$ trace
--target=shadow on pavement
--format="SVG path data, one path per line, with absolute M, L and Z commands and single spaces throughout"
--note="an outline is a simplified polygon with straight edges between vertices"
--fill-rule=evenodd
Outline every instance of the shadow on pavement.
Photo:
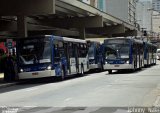
M 150 68 L 158 66 L 160 64 L 156 64 L 156 65 L 145 67 L 147 68 L 138 69 L 134 71 L 130 70 L 120 70 L 112 72 L 112 74 L 105 74 L 108 75 L 121 74 L 136 74 L 144 71 Z
M 51 77 L 53 78 L 39 78 L 41 79 L 37 78 L 39 79 L 35 79 L 21 80 L 17 81 L 18 83 L 14 85 L 8 87 L 2 88 L 0 88 L 0 94 L 2 93 L 9 92 L 13 91 L 18 90 L 29 88 L 30 88 L 34 87 L 48 84 L 52 83 L 54 84 L 58 83 L 62 83 L 69 80 L 76 79 L 83 77 L 83 76 L 71 76 L 66 78 L 62 81 L 58 80 L 58 79 Z M 85 74 L 84 76 L 89 76 L 86 74 Z
M 87 73 L 83 76 L 78 76 L 76 75 L 68 77 L 64 80 L 63 81 L 57 80 L 58 79 L 52 77 L 48 78 L 35 79 L 23 80 L 18 81 L 18 84 L 11 86 L 3 88 L 0 88 L 0 94 L 2 93 L 9 92 L 13 91 L 18 90 L 29 88 L 30 88 L 34 87 L 48 84 L 52 83 L 54 84 L 59 83 L 63 83 L 63 82 L 75 79 L 78 79 L 82 77 L 88 76 L 88 74 L 95 74 L 102 73 L 100 72 L 96 72 L 98 71 L 94 72 L 93 71 L 88 73 Z M 108 74 L 108 72 L 107 71 L 103 71 L 103 72 L 107 72 L 106 76 L 107 75 L 111 75 L 122 74 L 132 74 L 141 72 L 146 70 L 150 68 L 150 67 L 146 68 L 142 68 L 142 70 L 136 70 L 135 72 L 129 71 L 124 70 L 120 71 L 113 72 L 113 74 Z M 1 81 L 0 82 L 0 84 L 5 82 Z M 154 66 L 151 67 L 154 67 L 158 65 L 160 64 L 158 64 Z M 0 81 L 1 80 L 3 79 L 0 79 Z M 91 76 L 93 75 L 89 75 Z

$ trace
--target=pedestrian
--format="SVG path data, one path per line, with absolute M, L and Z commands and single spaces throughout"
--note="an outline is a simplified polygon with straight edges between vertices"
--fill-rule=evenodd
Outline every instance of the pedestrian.
M 14 81 L 16 79 L 17 69 L 16 63 L 10 53 L 9 54 L 5 59 L 4 68 L 4 80 L 8 82 Z

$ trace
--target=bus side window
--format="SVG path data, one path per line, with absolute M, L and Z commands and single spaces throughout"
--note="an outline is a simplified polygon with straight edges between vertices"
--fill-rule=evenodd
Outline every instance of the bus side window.
M 81 44 L 79 44 L 79 49 L 78 47 L 79 53 L 79 57 L 82 57 L 83 55 L 82 56 L 83 52 L 83 45 Z
M 60 41 L 58 41 L 58 48 L 60 56 L 61 57 L 65 57 L 64 48 L 64 43 Z
M 138 45 L 134 43 L 133 46 L 133 55 L 137 55 L 138 53 L 138 48 L 137 50 L 138 46 Z
M 60 56 L 58 46 L 58 44 L 54 44 L 54 60 L 55 62 L 59 62 L 60 60 Z
M 67 53 L 71 56 L 69 57 L 75 57 L 75 48 L 73 43 L 69 43 L 69 53 Z
M 82 55 L 82 57 L 86 57 L 87 52 L 87 48 L 85 44 L 83 44 L 82 52 L 83 50 Z

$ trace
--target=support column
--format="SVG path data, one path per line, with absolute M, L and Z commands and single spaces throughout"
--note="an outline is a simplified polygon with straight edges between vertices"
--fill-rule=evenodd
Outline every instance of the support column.
M 25 16 L 17 16 L 17 27 L 18 37 L 22 37 L 20 38 L 24 37 L 23 38 L 28 36 L 27 27 L 27 21 Z
M 79 28 L 79 38 L 82 39 L 86 39 L 86 36 L 85 29 L 86 28 L 83 27 Z

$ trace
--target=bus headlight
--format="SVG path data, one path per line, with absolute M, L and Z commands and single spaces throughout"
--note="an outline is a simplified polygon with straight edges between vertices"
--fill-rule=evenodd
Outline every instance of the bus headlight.
M 47 70 L 51 70 L 51 66 L 49 66 L 48 65 Z
M 127 61 L 126 60 L 126 64 L 129 64 L 131 62 Z
M 24 72 L 24 70 L 22 69 L 20 69 L 20 72 Z

